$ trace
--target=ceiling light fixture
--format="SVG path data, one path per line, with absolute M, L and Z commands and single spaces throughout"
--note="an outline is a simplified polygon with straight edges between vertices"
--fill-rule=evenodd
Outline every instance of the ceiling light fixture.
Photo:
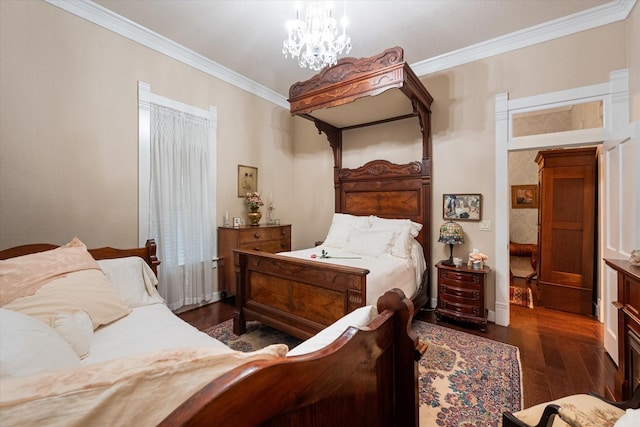
M 307 7 L 304 21 L 300 19 L 300 9 L 296 13 L 296 19 L 287 21 L 286 25 L 289 37 L 283 41 L 283 52 L 286 58 L 290 53 L 293 58 L 298 57 L 298 63 L 301 68 L 307 67 L 317 71 L 328 65 L 334 65 L 337 61 L 337 57 L 344 49 L 346 54 L 351 50 L 351 39 L 346 33 L 347 21 L 344 15 L 342 21 L 342 33 L 340 34 L 336 20 L 332 15 L 330 4 L 326 2 L 312 2 Z

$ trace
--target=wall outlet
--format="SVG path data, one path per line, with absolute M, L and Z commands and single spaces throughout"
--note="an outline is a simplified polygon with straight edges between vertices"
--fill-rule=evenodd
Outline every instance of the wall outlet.
M 482 231 L 491 231 L 492 229 L 492 225 L 490 220 L 484 220 L 479 222 L 479 230 Z

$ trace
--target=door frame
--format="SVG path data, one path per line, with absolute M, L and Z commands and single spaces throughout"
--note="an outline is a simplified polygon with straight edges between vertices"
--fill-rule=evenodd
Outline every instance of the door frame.
M 495 177 L 495 252 L 496 256 L 495 269 L 496 290 L 495 309 L 495 323 L 502 326 L 508 326 L 510 322 L 509 287 L 509 222 L 510 196 L 508 169 L 508 155 L 510 151 L 516 151 L 599 144 L 611 140 L 612 136 L 628 125 L 629 104 L 628 85 L 628 70 L 624 69 L 611 72 L 609 82 L 511 100 L 508 92 L 496 94 L 495 143 L 496 172 Z M 512 123 L 514 114 L 558 107 L 563 107 L 598 100 L 603 101 L 603 128 L 598 128 L 519 137 L 512 137 Z M 598 241 L 602 241 L 602 227 L 599 223 L 599 237 Z M 600 300 L 602 287 L 598 286 L 598 300 Z M 599 305 L 599 318 L 602 319 L 601 309 Z M 598 198 L 598 207 L 602 203 Z M 598 254 L 599 260 L 601 256 L 599 248 Z

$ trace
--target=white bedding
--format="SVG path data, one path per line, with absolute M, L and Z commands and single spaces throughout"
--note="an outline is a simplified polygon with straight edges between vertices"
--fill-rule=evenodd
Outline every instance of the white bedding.
M 367 284 L 366 305 L 376 305 L 378 298 L 388 290 L 399 287 L 407 296 L 414 296 L 419 286 L 422 275 L 426 267 L 421 246 L 416 242 L 412 249 L 414 255 L 410 258 L 405 259 L 396 257 L 382 258 L 344 252 L 335 248 L 322 246 L 294 251 L 277 253 L 280 255 L 303 259 L 312 259 L 317 262 L 324 263 L 329 263 L 368 269 L 370 272 L 367 276 Z M 323 250 L 329 254 L 330 258 L 318 258 Z M 353 257 L 348 259 L 338 257 Z M 310 256 L 317 255 L 315 259 Z
M 200 331 L 173 314 L 165 304 L 159 303 L 134 308 L 130 314 L 107 326 L 97 329 L 94 333 L 91 349 L 88 356 L 82 360 L 82 364 L 90 364 L 172 348 L 191 347 L 208 347 L 231 351 L 229 347 Z

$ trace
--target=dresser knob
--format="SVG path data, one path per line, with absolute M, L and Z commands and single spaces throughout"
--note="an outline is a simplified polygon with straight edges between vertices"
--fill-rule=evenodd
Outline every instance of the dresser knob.
M 260 237 L 261 236 L 257 233 L 255 233 L 254 236 L 255 239 L 259 239 Z
M 255 247 L 254 250 L 256 251 L 260 251 L 260 248 L 259 247 Z

